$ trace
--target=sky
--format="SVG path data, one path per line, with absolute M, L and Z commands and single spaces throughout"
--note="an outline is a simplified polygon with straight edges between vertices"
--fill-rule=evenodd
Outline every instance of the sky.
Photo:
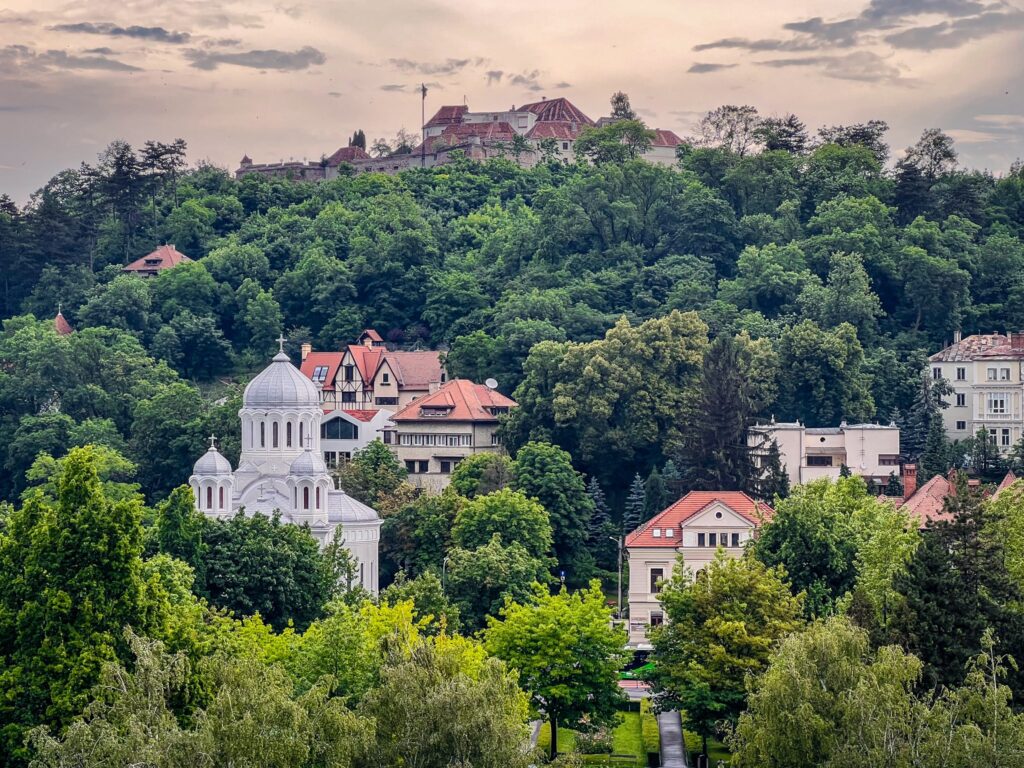
M 889 140 L 897 156 L 927 128 L 939 126 L 955 137 L 963 165 L 1003 173 L 1024 151 L 1024 0 L 562 0 L 558 3 L 529 0 L 311 0 L 251 1 L 164 0 L 0 0 L 0 191 L 23 203 L 56 172 L 94 159 L 110 141 L 187 140 L 191 161 L 208 161 L 233 170 L 244 153 L 259 162 L 321 157 L 344 145 L 354 130 L 363 129 L 370 140 L 420 128 L 420 83 L 427 84 L 427 116 L 443 104 L 466 104 L 482 112 L 564 95 L 594 119 L 607 113 L 610 93 L 624 90 L 647 125 L 687 135 L 703 113 L 722 104 L 751 104 L 763 115 L 797 114 L 810 128 L 882 118 L 890 124 Z

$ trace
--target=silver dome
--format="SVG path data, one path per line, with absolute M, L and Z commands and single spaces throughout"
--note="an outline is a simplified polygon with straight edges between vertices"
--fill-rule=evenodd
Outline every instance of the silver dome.
M 212 446 L 208 450 L 194 465 L 193 474 L 197 476 L 224 476 L 232 474 L 232 469 L 229 461 Z
M 314 477 L 324 475 L 328 472 L 326 465 L 322 457 L 318 453 L 314 453 L 307 447 L 292 463 L 289 470 L 289 475 L 297 477 Z
M 319 393 L 314 383 L 292 365 L 287 354 L 280 352 L 273 358 L 273 362 L 252 380 L 245 389 L 243 397 L 243 407 L 254 408 L 320 407 Z

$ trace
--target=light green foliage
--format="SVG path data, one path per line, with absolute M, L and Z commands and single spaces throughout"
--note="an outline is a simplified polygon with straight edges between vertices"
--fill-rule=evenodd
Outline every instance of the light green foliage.
M 533 705 L 552 725 L 551 756 L 557 754 L 557 727 L 560 722 L 571 726 L 585 716 L 594 724 L 610 723 L 623 696 L 617 685 L 617 672 L 624 661 L 625 632 L 611 625 L 611 615 L 597 581 L 588 588 L 572 592 L 564 589 L 553 595 L 544 587 L 536 585 L 531 600 L 524 603 L 507 602 L 498 618 L 490 617 L 484 636 L 486 649 L 518 672 L 520 685 L 530 694 Z
M 752 557 L 730 558 L 720 549 L 714 560 L 694 576 L 679 556 L 671 579 L 662 590 L 660 598 L 666 612 L 666 623 L 652 633 L 654 670 L 651 676 L 656 703 L 662 709 L 681 709 L 688 727 L 706 739 L 716 733 L 719 721 L 735 722 L 745 707 L 747 678 L 761 673 L 767 665 L 770 652 L 778 641 L 801 626 L 801 599 L 791 596 L 782 568 L 768 568 Z
M 588 126 L 583 128 L 573 145 L 573 150 L 577 157 L 586 159 L 595 163 L 619 163 L 639 158 L 650 149 L 655 134 L 638 119 L 622 119 L 601 127 Z
M 542 559 L 548 555 L 552 541 L 551 524 L 547 511 L 536 501 L 527 497 L 524 493 L 506 488 L 474 499 L 462 505 L 456 515 L 452 533 L 453 543 L 465 549 L 475 549 L 485 545 L 496 535 L 504 548 L 519 543 L 533 558 Z
M 429 570 L 412 579 L 406 577 L 404 571 L 400 571 L 396 576 L 394 581 L 381 592 L 381 600 L 393 605 L 408 601 L 412 602 L 417 620 L 428 622 L 422 629 L 426 634 L 436 634 L 441 631 L 451 633 L 459 631 L 459 612 L 442 589 L 440 578 L 434 570 Z
M 375 508 L 383 496 L 393 492 L 402 484 L 406 477 L 406 472 L 394 455 L 379 439 L 375 439 L 366 447 L 354 455 L 352 461 L 348 462 L 338 474 L 338 483 L 340 488 L 353 497 Z
M 471 500 L 478 495 L 485 495 L 501 489 L 508 485 L 512 476 L 512 467 L 510 459 L 502 454 L 486 452 L 472 455 L 460 461 L 452 473 L 450 483 L 451 487 L 460 495 Z

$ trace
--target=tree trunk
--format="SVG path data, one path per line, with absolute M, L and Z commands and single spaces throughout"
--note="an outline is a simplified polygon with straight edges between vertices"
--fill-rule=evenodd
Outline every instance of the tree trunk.
M 557 719 L 553 716 L 550 721 L 550 759 L 553 760 L 557 757 Z
M 702 733 L 702 754 L 705 759 L 705 764 L 708 764 L 708 760 L 709 756 L 708 752 L 707 735 Z

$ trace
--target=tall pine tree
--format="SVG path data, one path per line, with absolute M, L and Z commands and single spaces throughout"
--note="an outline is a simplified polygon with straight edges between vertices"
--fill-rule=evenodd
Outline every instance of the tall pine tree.
M 645 498 L 644 521 L 649 520 L 664 509 L 667 505 L 667 494 L 665 484 L 662 476 L 655 467 L 651 472 L 645 484 Z
M 951 452 L 941 417 L 937 417 L 932 420 L 924 447 L 920 455 L 918 472 L 919 480 L 922 484 L 937 474 L 945 474 L 950 467 Z
M 641 476 L 637 472 L 630 486 L 625 505 L 622 520 L 623 536 L 627 535 L 640 526 L 643 521 L 645 510 L 645 484 Z
M 587 493 L 593 504 L 593 510 L 588 531 L 586 545 L 598 567 L 607 570 L 614 570 L 617 566 L 617 545 L 614 540 L 618 539 L 620 532 L 617 526 L 612 522 L 610 509 L 604 492 L 596 478 L 591 476 L 587 486 Z

